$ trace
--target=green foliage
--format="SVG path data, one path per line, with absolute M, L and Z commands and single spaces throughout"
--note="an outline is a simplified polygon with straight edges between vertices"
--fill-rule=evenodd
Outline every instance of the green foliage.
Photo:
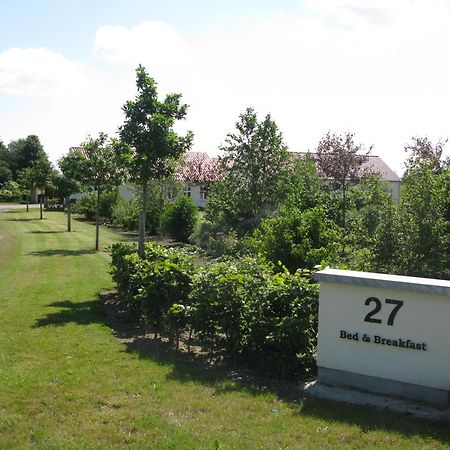
M 447 191 L 445 187 L 445 174 L 434 174 L 431 166 L 425 165 L 405 175 L 400 218 L 400 235 L 401 257 L 399 264 L 401 272 L 408 275 L 443 278 L 450 278 L 450 256 L 448 252 L 450 235 L 450 224 L 446 218 L 446 212 L 448 204 Z
M 311 283 L 309 271 L 301 271 L 291 274 L 286 270 L 276 274 L 272 265 L 252 258 L 242 258 L 216 263 L 194 270 L 189 257 L 179 250 L 167 249 L 152 243 L 147 243 L 145 259 L 139 259 L 135 247 L 119 243 L 112 247 L 112 275 L 123 303 L 129 309 L 139 312 L 143 320 L 156 334 L 166 332 L 177 344 L 182 331 L 188 329 L 196 335 L 210 352 L 225 352 L 236 364 L 243 361 L 249 364 L 282 377 L 295 375 L 311 369 L 314 365 L 315 337 L 317 333 L 317 285 Z
M 206 254 L 211 257 L 218 258 L 224 256 L 237 256 L 237 255 L 249 252 L 246 238 L 238 239 L 237 234 L 235 231 L 224 232 L 223 228 L 221 225 L 213 223 L 207 220 L 199 220 L 194 228 L 193 232 L 189 238 L 190 243 L 196 245 L 206 251 Z
M 254 365 L 265 371 L 274 373 L 282 378 L 295 375 L 303 374 L 315 366 L 315 356 L 318 316 L 318 285 L 311 284 L 310 274 L 306 269 L 292 274 L 286 271 L 276 274 L 267 280 L 258 292 L 251 309 L 251 325 L 248 340 L 249 345 L 245 353 Z
M 0 187 L 7 183 L 7 182 L 12 180 L 12 172 L 8 164 L 4 161 L 0 160 Z
M 131 200 L 127 201 L 119 197 L 118 200 L 112 209 L 111 222 L 114 227 L 130 231 L 138 229 L 139 214 L 140 206 L 138 199 L 132 198 Z
M 263 220 L 259 228 L 255 230 L 251 244 L 254 249 L 275 263 L 279 261 L 291 271 L 295 271 L 300 268 L 311 268 L 322 263 L 333 263 L 337 260 L 339 230 L 335 223 L 328 219 L 324 207 L 317 206 L 311 209 L 304 211 L 291 207 L 283 207 L 276 217 Z
M 178 197 L 175 201 L 167 206 L 162 217 L 162 229 L 170 235 L 174 239 L 181 242 L 187 242 L 194 229 L 198 215 L 198 209 L 190 197 L 189 197 L 183 195 Z
M 260 284 L 259 279 L 264 276 L 264 268 L 246 261 L 227 262 L 219 263 L 203 269 L 194 280 L 191 298 L 193 311 L 192 316 L 193 328 L 210 350 L 225 347 L 230 354 L 235 358 L 242 353 L 246 337 L 249 331 L 251 297 L 255 291 L 250 288 Z
M 79 148 L 76 148 L 70 153 L 59 160 L 59 165 L 63 173 L 71 180 L 78 182 L 82 187 L 85 192 L 107 190 L 117 186 L 122 182 L 124 175 L 122 168 L 121 169 L 122 162 L 120 155 L 115 147 L 115 142 L 109 139 L 105 133 L 100 133 L 97 138 L 88 137 Z
M 349 269 L 370 271 L 378 270 L 379 264 L 372 265 L 376 254 L 383 260 L 383 264 L 388 263 L 383 255 L 393 241 L 388 238 L 384 243 L 380 238 L 381 227 L 387 226 L 387 222 L 382 225 L 383 220 L 387 219 L 386 214 L 395 210 L 389 191 L 389 187 L 378 174 L 365 173 L 357 185 L 349 187 L 347 195 L 347 228 L 341 239 L 343 250 L 340 260 L 341 264 L 345 264 Z
M 136 71 L 136 83 L 138 94 L 134 101 L 127 101 L 123 107 L 125 118 L 124 124 L 120 128 L 121 149 L 126 163 L 130 180 L 136 184 L 142 187 L 142 206 L 139 239 L 139 252 L 143 257 L 144 249 L 144 237 L 146 210 L 147 188 L 151 179 L 155 180 L 164 178 L 173 173 L 176 161 L 192 146 L 193 133 L 189 132 L 184 136 L 179 136 L 174 130 L 175 121 L 185 118 L 188 106 L 181 103 L 181 94 L 168 94 L 163 101 L 158 100 L 157 83 L 152 79 L 140 64 Z
M 226 144 L 220 149 L 226 154 L 219 161 L 222 180 L 213 186 L 206 207 L 207 218 L 211 221 L 225 224 L 229 228 L 235 230 L 241 235 L 252 231 L 254 227 L 258 225 L 261 219 L 268 216 L 276 210 L 278 204 L 283 200 L 284 188 L 284 181 L 288 160 L 288 153 L 280 132 L 275 122 L 267 115 L 262 121 L 258 121 L 257 115 L 252 108 L 248 108 L 240 117 L 236 125 L 236 132 L 227 135 Z
M 140 280 L 140 273 L 142 265 L 142 261 L 137 254 L 137 250 L 136 245 L 120 243 L 115 243 L 110 247 L 111 259 L 111 276 L 117 287 L 119 297 L 123 305 L 130 311 L 135 311 L 139 308 L 134 298 L 139 292 L 141 285 Z
M 324 180 L 320 178 L 317 172 L 317 168 L 313 157 L 307 154 L 303 157 L 298 157 L 294 156 L 291 162 L 292 168 L 287 174 L 285 187 L 287 199 L 285 204 L 302 211 L 321 205 L 325 206 L 330 201 Z
M 93 192 L 84 195 L 75 204 L 72 212 L 84 215 L 88 220 L 94 220 L 96 216 L 97 204 L 97 194 Z M 107 221 L 111 220 L 115 206 L 119 200 L 117 188 L 116 190 L 102 192 L 100 195 L 98 207 L 100 217 Z
M 347 204 L 346 193 L 348 185 L 357 181 L 361 176 L 361 168 L 363 164 L 368 158 L 364 155 L 357 154 L 362 150 L 362 145 L 354 143 L 354 134 L 349 132 L 339 135 L 335 133 L 327 132 L 318 145 L 316 151 L 316 158 L 319 169 L 327 178 L 333 181 L 342 192 L 341 217 L 341 227 L 346 228 L 346 220 Z
M 373 263 L 375 270 L 406 275 L 450 279 L 450 242 L 449 199 L 450 184 L 449 177 L 450 170 L 445 168 L 447 163 L 441 160 L 442 154 L 442 144 L 438 144 L 435 149 L 426 138 L 414 138 L 412 144 L 406 147 L 412 153 L 407 162 L 407 169 L 405 173 L 400 207 L 397 212 L 393 207 L 385 207 L 380 209 L 381 214 L 379 226 L 376 231 L 374 248 Z
M 35 163 L 41 160 L 47 160 L 47 156 L 41 143 L 38 136 L 34 135 L 30 135 L 25 138 L 19 139 L 15 141 L 11 141 L 8 146 L 10 168 L 13 173 L 14 178 L 16 178 L 18 173 L 25 168 L 33 166 Z
M 184 321 L 173 318 L 177 315 L 176 310 L 184 309 L 188 304 L 188 297 L 191 287 L 191 277 L 193 270 L 190 260 L 186 255 L 173 249 L 166 249 L 153 243 L 146 243 L 145 257 L 139 264 L 139 285 L 138 293 L 134 296 L 134 300 L 139 303 L 144 322 L 154 330 L 155 334 L 159 334 L 166 323 L 163 322 L 165 318 L 169 320 L 169 325 L 180 324 Z M 174 304 L 179 305 L 175 309 Z
M 22 198 L 23 192 L 19 184 L 14 181 L 9 181 L 3 185 L 3 186 L 0 190 L 0 201 L 9 202 L 13 202 L 20 201 Z

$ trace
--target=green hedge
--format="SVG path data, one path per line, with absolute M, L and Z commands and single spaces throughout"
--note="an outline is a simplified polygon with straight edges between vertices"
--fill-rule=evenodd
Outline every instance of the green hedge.
M 157 335 L 166 335 L 178 346 L 181 334 L 193 335 L 212 353 L 223 352 L 237 365 L 242 363 L 283 378 L 301 375 L 314 368 L 318 310 L 318 286 L 311 282 L 311 273 L 305 269 L 292 274 L 285 269 L 281 272 L 272 265 L 252 258 L 243 258 L 213 263 L 205 267 L 195 268 L 189 255 L 180 250 L 168 249 L 153 243 L 147 243 L 145 259 L 139 259 L 135 246 L 127 244 L 116 244 L 112 246 L 112 276 L 117 285 L 119 297 L 126 308 L 139 314 L 143 323 Z

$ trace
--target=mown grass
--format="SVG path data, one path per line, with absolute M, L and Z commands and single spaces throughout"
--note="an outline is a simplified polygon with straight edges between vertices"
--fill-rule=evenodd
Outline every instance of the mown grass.
M 106 322 L 96 295 L 100 290 L 112 287 L 108 271 L 109 258 L 106 252 L 93 253 L 94 227 L 87 223 L 76 222 L 72 233 L 65 232 L 66 217 L 61 213 L 45 213 L 45 220 L 38 220 L 38 211 L 0 213 L 0 448 L 87 448 L 221 449 L 236 448 L 262 449 L 295 448 L 393 448 L 400 449 L 421 448 L 433 449 L 449 447 L 450 441 L 450 425 L 416 419 L 403 415 L 321 401 L 284 396 L 280 390 L 249 387 L 246 383 L 230 380 L 224 372 L 205 369 L 169 354 L 145 351 L 135 343 L 118 342 Z M 120 239 L 121 235 L 102 229 L 101 238 L 103 246 Z

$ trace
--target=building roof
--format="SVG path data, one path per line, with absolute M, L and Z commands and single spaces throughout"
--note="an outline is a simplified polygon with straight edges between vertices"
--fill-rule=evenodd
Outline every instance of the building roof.
M 366 155 L 367 159 L 361 166 L 361 172 L 374 172 L 380 174 L 381 178 L 385 181 L 394 182 L 399 182 L 402 180 L 398 176 L 379 156 L 373 155 Z M 309 152 L 289 152 L 295 156 L 299 156 L 303 157 L 309 155 L 315 158 L 317 153 Z
M 175 173 L 175 178 L 179 181 L 198 183 L 204 183 L 215 182 L 220 179 L 220 174 L 218 164 L 218 158 L 210 157 L 207 152 L 189 151 L 185 155 L 183 160 Z M 365 171 L 379 173 L 383 180 L 391 182 L 400 182 L 401 180 L 398 176 L 379 156 L 373 155 L 367 155 L 368 160 L 363 163 L 362 168 L 363 173 Z M 303 157 L 309 155 L 315 158 L 316 153 L 298 152 L 289 152 L 291 155 Z M 83 147 L 70 147 L 71 152 L 79 150 L 84 151 Z
M 362 170 L 368 170 L 374 172 L 378 172 L 384 180 L 392 182 L 400 182 L 401 180 L 395 172 L 378 156 L 372 155 L 368 155 L 368 160 L 362 166 Z
M 202 183 L 206 183 L 218 181 L 220 178 L 218 167 L 218 162 L 217 158 L 212 158 L 205 152 L 198 152 L 190 151 L 185 154 L 184 159 L 176 171 L 175 178 L 180 181 Z

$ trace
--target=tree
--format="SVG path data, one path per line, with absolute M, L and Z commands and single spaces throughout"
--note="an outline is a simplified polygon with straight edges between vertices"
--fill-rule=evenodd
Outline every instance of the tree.
M 292 167 L 287 174 L 285 187 L 287 195 L 285 204 L 303 211 L 321 205 L 325 206 L 329 202 L 328 198 L 329 196 L 325 188 L 323 179 L 319 177 L 314 159 L 310 153 L 298 158 L 294 153 L 291 164 Z
M 55 189 L 56 196 L 61 200 L 67 204 L 67 212 L 68 216 L 67 227 L 67 231 L 70 232 L 72 231 L 71 218 L 71 195 L 81 191 L 81 187 L 77 181 L 62 173 L 55 172 L 53 176 L 53 185 Z M 60 169 L 62 164 L 64 168 L 63 158 L 59 161 Z
M 94 189 L 97 193 L 96 206 L 96 227 L 95 250 L 99 251 L 99 206 L 101 193 L 106 190 L 116 187 L 120 184 L 123 179 L 120 156 L 117 151 L 114 141 L 109 141 L 108 136 L 104 133 L 100 133 L 98 138 L 88 137 L 86 141 L 79 147 L 73 148 L 69 154 L 64 157 L 59 161 L 59 165 L 64 174 L 71 180 L 79 182 L 85 192 L 89 192 Z
M 251 108 L 247 108 L 236 124 L 236 132 L 227 135 L 225 144 L 221 149 L 226 155 L 219 159 L 219 167 L 222 180 L 214 186 L 207 207 L 207 214 L 212 221 L 223 221 L 226 226 L 236 230 L 241 234 L 251 231 L 261 220 L 275 210 L 278 205 L 283 199 L 283 181 L 285 176 L 288 159 L 287 149 L 281 133 L 269 114 L 262 121 L 258 121 L 256 112 Z
M 40 196 L 40 219 L 43 220 L 43 199 L 45 195 L 45 190 L 49 185 L 51 180 L 51 176 L 53 172 L 52 166 L 48 159 L 46 154 L 45 154 L 32 164 L 31 168 L 32 177 L 34 181 L 34 185 L 41 191 Z
M 34 173 L 32 167 L 28 167 L 23 169 L 18 173 L 17 177 L 17 181 L 26 198 L 26 209 L 29 213 L 29 201 L 30 191 L 36 188 Z
M 178 135 L 173 128 L 176 121 L 185 118 L 188 106 L 181 103 L 181 94 L 168 94 L 163 101 L 158 99 L 157 84 L 140 64 L 136 70 L 136 82 L 138 93 L 133 101 L 127 101 L 123 107 L 125 118 L 124 124 L 119 128 L 120 136 L 126 158 L 129 176 L 131 181 L 142 187 L 142 207 L 139 220 L 139 255 L 144 258 L 145 248 L 145 227 L 147 203 L 147 188 L 150 180 L 164 178 L 173 173 L 176 161 L 191 147 L 193 135 L 190 131 L 184 136 Z
M 442 157 L 442 142 L 434 146 L 425 138 L 413 138 L 412 144 L 405 146 L 411 153 L 406 163 L 406 169 L 403 181 L 400 221 L 401 225 L 400 243 L 402 259 L 399 263 L 401 272 L 408 275 L 443 278 L 448 278 L 450 274 L 450 223 L 448 215 L 450 199 L 448 195 L 449 191 L 449 169 L 445 169 L 447 163 Z
M 412 137 L 412 142 L 405 145 L 405 151 L 409 153 L 406 163 L 407 172 L 414 170 L 419 169 L 425 165 L 429 166 L 433 173 L 439 173 L 446 168 L 450 168 L 450 158 L 443 160 L 443 151 L 447 140 L 439 141 L 435 145 L 426 137 Z
M 1 140 L 0 143 L 0 187 L 5 184 L 12 179 L 12 174 L 10 160 L 10 156 L 8 150 Z
M 325 176 L 337 184 L 342 191 L 342 227 L 346 228 L 346 192 L 349 184 L 358 180 L 361 175 L 361 167 L 363 163 L 367 161 L 367 156 L 358 154 L 362 149 L 362 145 L 354 142 L 354 134 L 349 132 L 344 133 L 342 136 L 328 131 L 318 144 L 316 152 L 317 154 L 316 160 L 320 170 Z
M 44 149 L 37 135 L 30 135 L 25 138 L 10 142 L 8 147 L 11 169 L 15 178 L 20 171 L 27 167 L 31 166 L 42 159 L 47 159 Z

